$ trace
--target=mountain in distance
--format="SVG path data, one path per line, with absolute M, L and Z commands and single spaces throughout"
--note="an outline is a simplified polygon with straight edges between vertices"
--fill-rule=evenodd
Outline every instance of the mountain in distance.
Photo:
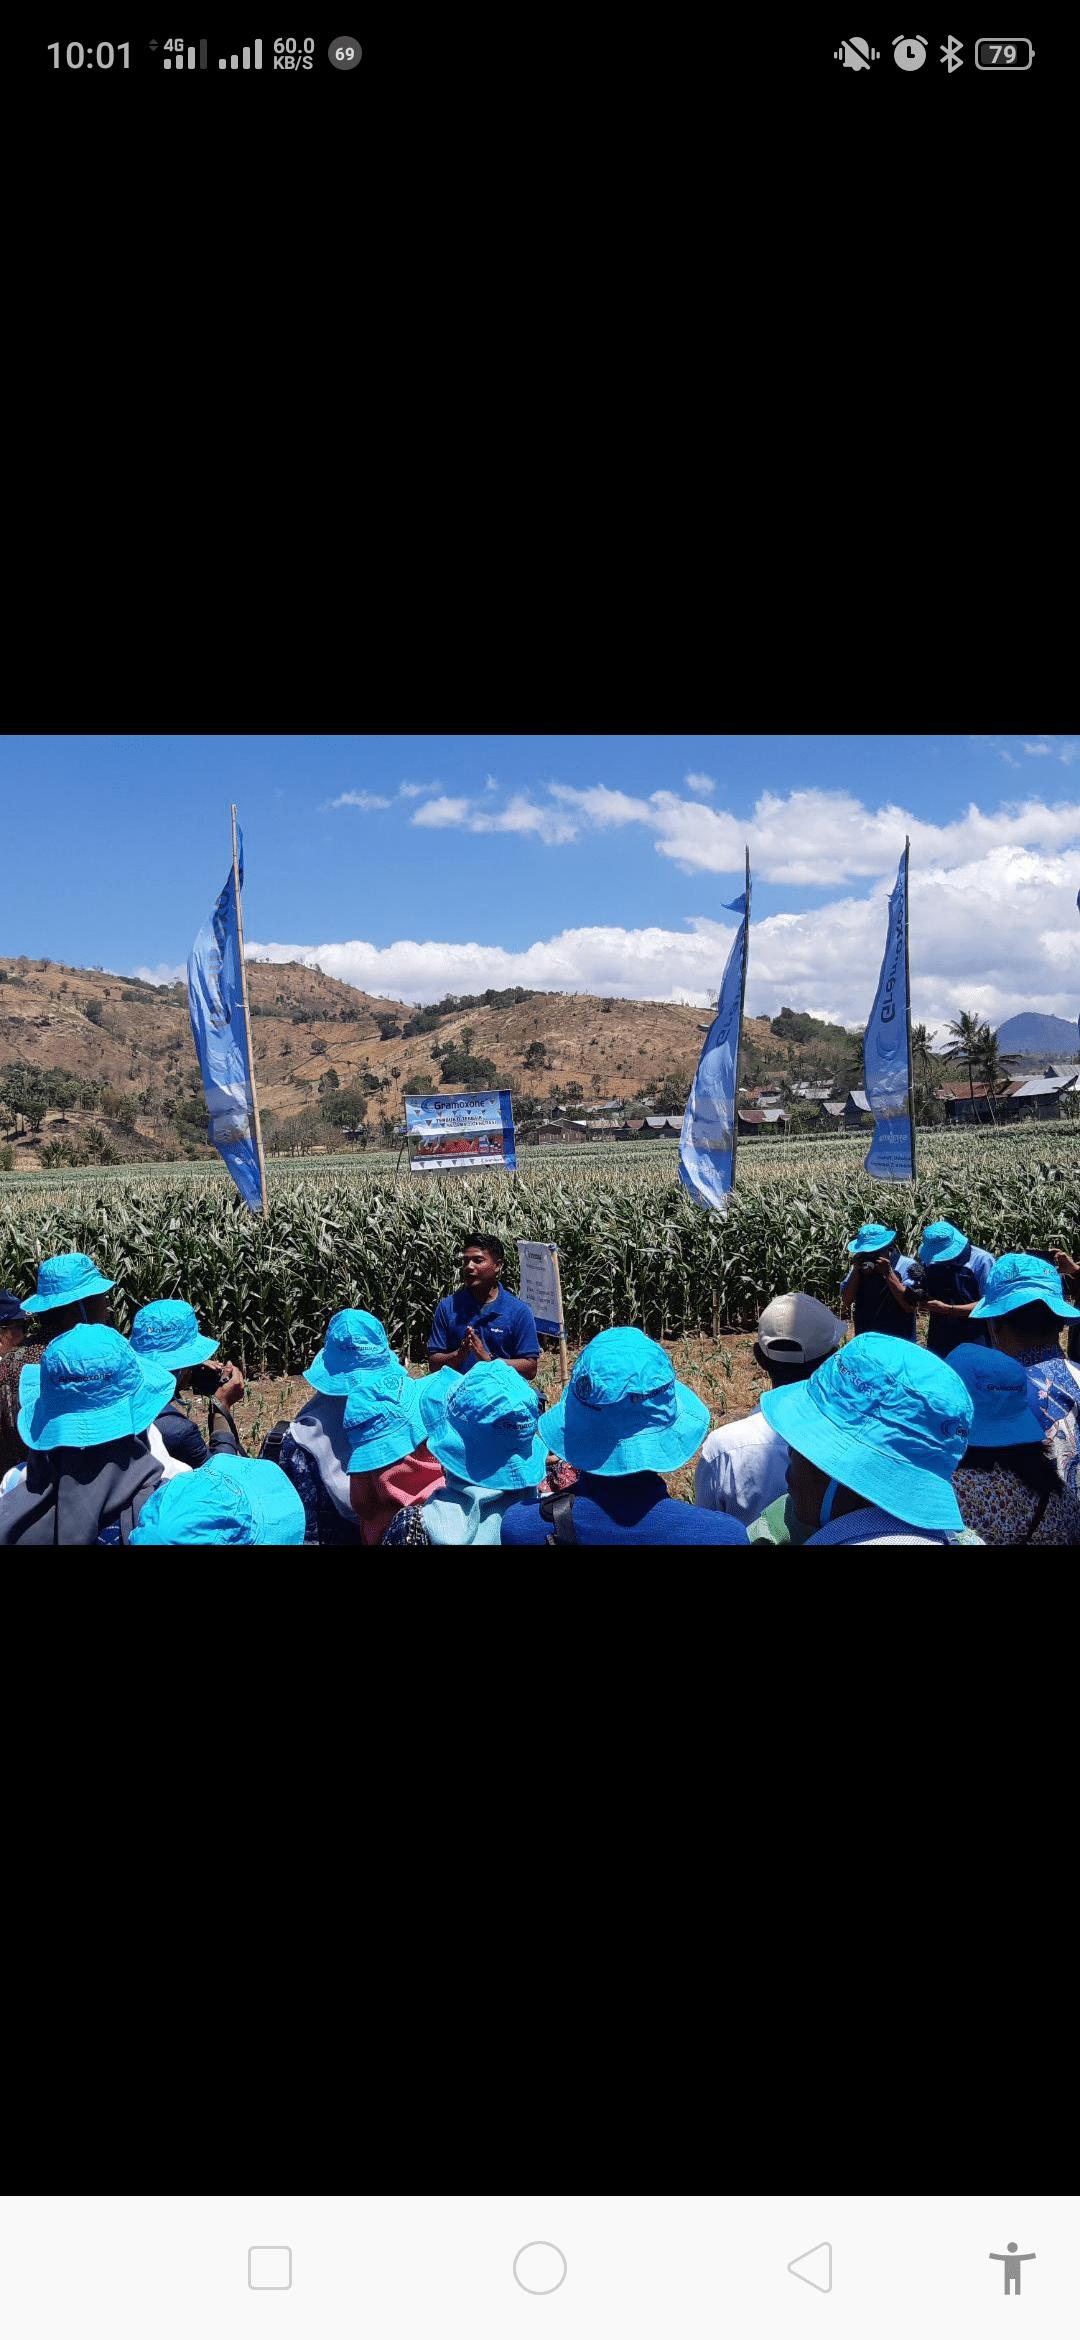
M 1078 1029 L 1076 1023 L 1053 1015 L 1030 1012 L 1024 1012 L 1010 1018 L 997 1029 L 997 1037 L 1002 1055 L 1041 1055 L 1048 1061 L 1074 1059 L 1078 1052 Z

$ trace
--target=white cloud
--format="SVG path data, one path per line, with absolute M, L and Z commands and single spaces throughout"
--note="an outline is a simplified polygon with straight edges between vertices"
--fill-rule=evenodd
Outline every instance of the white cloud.
M 549 845 L 571 842 L 578 832 L 577 821 L 549 806 L 537 805 L 523 795 L 518 794 L 499 812 L 481 809 L 484 801 L 464 798 L 438 797 L 411 815 L 413 825 L 425 827 L 463 827 L 475 833 L 498 832 L 535 836 L 539 842 Z
M 747 844 L 754 874 L 778 884 L 827 887 L 895 872 L 905 834 L 910 835 L 912 859 L 925 868 L 971 861 L 1000 846 L 1059 849 L 1080 836 L 1080 804 L 1069 800 L 1052 806 L 1037 797 L 985 813 L 972 803 L 962 817 L 938 827 L 893 804 L 872 810 L 846 791 L 793 790 L 785 797 L 763 792 L 750 813 L 738 816 L 660 790 L 643 799 L 600 786 L 582 790 L 552 784 L 549 792 L 580 824 L 601 829 L 635 822 L 654 832 L 655 849 L 688 870 L 741 875 Z
M 398 793 L 401 799 L 416 799 L 435 792 L 439 786 L 439 782 L 421 783 L 401 782 Z
M 1080 848 L 1051 854 L 1003 842 L 967 860 L 932 869 L 912 858 L 911 903 L 913 1016 L 940 1030 L 965 1007 L 994 1024 L 1026 1008 L 1075 1020 L 1080 992 L 1080 923 L 1076 911 Z M 598 926 L 569 929 L 514 951 L 485 943 L 402 940 L 380 947 L 361 941 L 318 945 L 250 943 L 248 956 L 281 962 L 298 956 L 367 991 L 420 1000 L 520 983 L 530 988 L 638 998 L 687 999 L 704 1008 L 715 991 L 737 922 L 695 915 L 682 930 Z M 808 910 L 753 921 L 746 1003 L 749 1014 L 775 1013 L 784 1003 L 848 1025 L 864 1024 L 876 989 L 886 931 L 885 900 L 896 870 L 894 860 L 872 891 Z
M 1052 752 L 1051 747 L 1043 741 L 1039 741 L 1033 744 L 1025 741 L 1023 745 L 1025 754 L 1033 756 L 1049 756 Z
M 687 774 L 684 785 L 697 795 L 711 795 L 715 788 L 715 781 L 705 774 Z
M 186 983 L 187 971 L 186 962 L 171 966 L 161 961 L 156 967 L 139 966 L 129 972 L 136 979 L 160 985 L 167 985 L 182 979 Z
M 1070 765 L 1080 758 L 1080 743 L 1071 742 L 1066 744 L 1059 752 L 1059 761 L 1065 765 Z
M 337 809 L 343 807 L 351 807 L 367 811 L 377 809 L 388 809 L 393 799 L 366 792 L 348 791 L 331 800 L 324 809 Z
M 1006 750 L 1000 750 L 1001 758 L 1014 768 L 1019 769 L 1021 768 L 1019 760 L 1014 757 Z
M 469 799 L 462 797 L 453 798 L 443 795 L 435 797 L 411 815 L 411 824 L 423 827 L 439 827 L 465 824 L 470 808 Z
M 485 780 L 485 790 L 488 792 L 494 792 L 499 789 L 500 783 L 496 778 L 489 774 Z

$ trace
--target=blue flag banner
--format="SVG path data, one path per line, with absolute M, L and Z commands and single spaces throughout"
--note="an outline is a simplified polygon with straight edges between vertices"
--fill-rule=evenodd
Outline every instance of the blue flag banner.
M 863 1166 L 881 1180 L 908 1181 L 914 1178 L 914 1134 L 911 1113 L 911 1088 L 908 945 L 907 848 L 889 901 L 888 935 L 876 996 L 864 1039 L 865 1094 L 877 1127 Z
M 246 1019 L 244 1011 L 237 901 L 232 869 L 211 915 L 198 934 L 188 961 L 188 1001 L 193 1036 L 203 1081 L 209 1123 L 208 1140 L 217 1148 L 244 1201 L 254 1210 L 262 1211 L 263 1195 L 255 1136 Z M 237 830 L 237 861 L 241 890 L 243 882 L 243 841 Z
M 684 1116 L 680 1139 L 679 1172 L 681 1183 L 702 1207 L 726 1210 L 733 1181 L 739 1044 L 749 921 L 750 886 L 745 893 L 723 908 L 742 914 L 742 921 L 733 941 L 720 986 L 716 1014 L 704 1042 Z

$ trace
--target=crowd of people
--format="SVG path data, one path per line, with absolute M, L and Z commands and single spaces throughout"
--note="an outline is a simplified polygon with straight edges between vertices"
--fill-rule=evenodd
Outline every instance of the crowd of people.
M 158 1299 L 137 1310 L 127 1339 L 111 1324 L 110 1282 L 83 1253 L 42 1260 L 33 1293 L 0 1292 L 0 1545 L 174 1544 L 367 1545 L 1071 1544 L 1080 1538 L 1080 1264 L 1062 1249 L 992 1256 L 946 1221 L 926 1227 L 916 1261 L 900 1253 L 895 1231 L 870 1221 L 848 1243 L 851 1267 L 839 1288 L 840 1315 L 804 1292 L 777 1295 L 760 1314 L 753 1355 L 769 1386 L 746 1419 L 712 1431 L 705 1401 L 678 1380 L 666 1349 L 632 1326 L 600 1331 L 580 1353 L 558 1401 L 547 1409 L 536 1380 L 541 1346 L 529 1307 L 503 1286 L 504 1248 L 493 1234 L 466 1236 L 459 1287 L 434 1312 L 426 1377 L 414 1378 L 395 1354 L 380 1319 L 358 1307 L 337 1311 L 304 1375 L 313 1395 L 254 1459 L 245 1454 L 234 1416 L 245 1382 L 183 1299 Z M 666 1480 L 698 1456 L 693 1503 L 671 1497 Z M 209 1400 L 205 1439 L 177 1392 Z M 927 1316 L 926 1347 L 916 1337 L 920 1312 Z

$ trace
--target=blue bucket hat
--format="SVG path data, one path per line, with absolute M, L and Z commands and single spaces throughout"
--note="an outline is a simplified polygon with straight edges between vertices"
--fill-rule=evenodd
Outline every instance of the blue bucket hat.
M 546 1474 L 547 1446 L 535 1433 L 540 1411 L 538 1392 L 501 1358 L 478 1362 L 467 1375 L 453 1375 L 458 1387 L 450 1392 L 439 1418 L 427 1431 L 428 1451 L 458 1478 L 487 1489 L 525 1489 L 537 1486 Z
M 326 1394 L 347 1395 L 355 1374 L 365 1372 L 375 1365 L 396 1365 L 383 1324 L 376 1317 L 361 1309 L 346 1309 L 336 1313 L 329 1322 L 324 1346 L 316 1355 L 304 1376 L 310 1384 Z
M 970 1313 L 970 1320 L 998 1317 L 1035 1302 L 1041 1302 L 1061 1319 L 1080 1319 L 1080 1311 L 1064 1300 L 1061 1276 L 1052 1264 L 1025 1253 L 1008 1253 L 998 1258 L 988 1276 L 986 1292 Z
M 860 1227 L 856 1236 L 848 1245 L 849 1254 L 858 1256 L 874 1254 L 884 1249 L 896 1240 L 896 1231 L 887 1229 L 879 1223 L 869 1222 Z
M 635 1328 L 612 1328 L 597 1335 L 580 1354 L 563 1398 L 544 1415 L 546 1443 L 556 1454 L 582 1471 L 611 1476 L 651 1469 L 664 1473 L 675 1470 L 694 1455 L 710 1426 L 709 1408 L 694 1392 L 677 1381 L 671 1360 L 660 1346 Z
M 451 1366 L 445 1366 L 410 1384 L 419 1406 L 421 1420 L 425 1434 L 443 1421 L 450 1397 L 461 1385 L 463 1376 Z
M 346 1467 L 350 1473 L 378 1471 L 409 1454 L 422 1442 L 425 1432 L 418 1400 L 412 1393 L 415 1386 L 406 1374 L 396 1389 L 388 1385 L 389 1377 L 364 1374 L 351 1383 L 344 1413 L 344 1425 L 351 1445 Z
M 763 1393 L 760 1403 L 763 1418 L 790 1447 L 844 1486 L 888 1510 L 907 1524 L 938 1530 L 958 1530 L 964 1526 L 950 1481 L 969 1441 L 973 1408 L 970 1392 L 948 1364 L 920 1346 L 882 1334 L 865 1333 L 825 1360 L 808 1381 Z
M 969 1238 L 947 1221 L 932 1222 L 926 1227 L 919 1248 L 919 1260 L 927 1266 L 950 1262 L 957 1259 L 970 1248 Z
M 76 1326 L 49 1343 L 39 1364 L 23 1366 L 19 1382 L 18 1434 L 27 1447 L 43 1451 L 63 1446 L 88 1448 L 144 1432 L 175 1392 L 174 1374 L 139 1358 L 125 1338 L 108 1326 L 89 1324 Z
M 968 1443 L 974 1446 L 995 1447 L 1042 1443 L 1045 1429 L 1030 1407 L 1028 1376 L 1020 1362 L 1002 1353 L 971 1343 L 960 1343 L 949 1352 L 948 1365 L 962 1380 L 975 1408 Z
M 306 1520 L 302 1500 L 286 1474 L 273 1462 L 217 1453 L 200 1467 L 159 1484 L 143 1504 L 128 1542 L 149 1545 L 208 1544 L 303 1545 Z
M 137 1354 L 174 1373 L 203 1362 L 218 1348 L 219 1342 L 200 1335 L 194 1309 L 183 1300 L 160 1300 L 144 1305 L 135 1315 L 130 1336 L 130 1344 Z
M 0 1290 L 0 1324 L 22 1321 L 26 1322 L 31 1313 L 29 1306 L 25 1308 L 15 1295 L 5 1290 Z
M 37 1273 L 38 1289 L 21 1305 L 28 1315 L 39 1316 L 52 1309 L 69 1305 L 112 1289 L 113 1281 L 102 1277 L 94 1262 L 86 1255 L 73 1252 L 52 1257 L 41 1262 Z

